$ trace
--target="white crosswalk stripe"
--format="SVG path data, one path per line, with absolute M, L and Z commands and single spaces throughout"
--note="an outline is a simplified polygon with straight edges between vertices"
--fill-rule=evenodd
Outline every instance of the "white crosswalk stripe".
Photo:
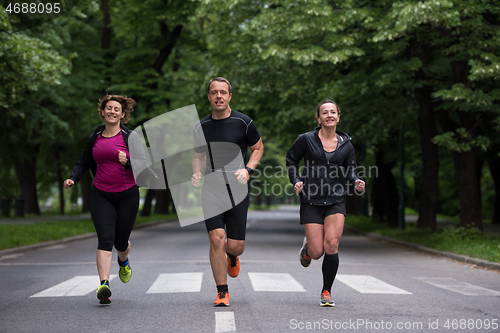
M 254 291 L 266 291 L 289 292 L 305 292 L 304 287 L 289 274 L 285 273 L 254 273 L 248 272 Z
M 216 312 L 215 315 L 216 324 L 215 325 L 215 332 L 218 333 L 232 332 L 236 331 L 236 328 L 234 312 L 229 311 L 226 311 L 222 312 Z
M 166 293 L 189 292 L 200 292 L 201 288 L 203 273 L 199 272 L 194 272 L 190 273 L 178 273 L 160 274 L 153 284 L 151 286 L 146 293 L 150 294 L 153 293 Z
M 148 294 L 194 292 L 200 292 L 204 273 L 198 272 L 188 272 L 186 273 L 178 273 L 160 274 L 146 292 Z M 287 273 L 272 273 L 250 272 L 248 274 L 254 291 L 259 292 L 263 291 L 280 292 L 305 292 L 306 290 L 293 276 Z M 34 298 L 43 297 L 84 296 L 97 289 L 99 285 L 99 278 L 96 274 L 92 276 L 77 276 L 30 296 Z M 337 274 L 336 281 L 345 284 L 360 293 L 383 294 L 412 294 L 412 293 L 387 283 L 369 275 L 355 275 Z M 451 278 L 414 277 L 413 279 L 427 283 L 440 288 L 470 296 L 500 296 L 500 292 L 471 284 Z M 111 275 L 110 280 L 114 279 L 118 275 Z
M 453 278 L 435 278 L 419 277 L 413 278 L 422 281 L 435 286 L 441 288 L 454 292 L 457 292 L 465 295 L 474 296 L 500 296 L 500 292 L 477 286 L 461 281 L 457 280 Z
M 96 291 L 99 286 L 99 276 L 76 276 L 57 285 L 35 294 L 29 297 L 51 297 L 74 296 L 83 296 L 93 291 Z M 110 275 L 110 281 L 116 277 L 118 275 Z
M 338 274 L 336 279 L 361 293 L 380 294 L 412 294 L 409 292 L 384 282 L 372 276 L 368 275 L 348 275 Z

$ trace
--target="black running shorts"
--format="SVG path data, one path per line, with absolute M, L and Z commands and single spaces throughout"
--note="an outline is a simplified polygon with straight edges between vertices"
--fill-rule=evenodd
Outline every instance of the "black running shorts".
M 335 214 L 342 214 L 346 216 L 345 202 L 341 202 L 330 205 L 314 205 L 306 203 L 301 203 L 300 210 L 300 224 L 313 223 L 324 224 L 324 220 L 327 216 Z
M 244 200 L 237 205 L 231 209 L 225 212 L 205 220 L 207 232 L 220 228 L 222 229 L 226 228 L 226 235 L 228 239 L 241 240 L 245 240 L 247 217 L 248 210 L 249 204 L 249 195 Z

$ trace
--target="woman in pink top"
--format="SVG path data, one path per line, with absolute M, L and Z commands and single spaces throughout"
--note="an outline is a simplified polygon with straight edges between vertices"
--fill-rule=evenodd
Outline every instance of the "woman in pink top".
M 97 267 L 101 284 L 97 291 L 97 297 L 101 304 L 109 304 L 111 293 L 109 285 L 109 279 L 112 260 L 112 248 L 115 247 L 118 253 L 119 275 L 121 281 L 125 283 L 129 281 L 132 273 L 128 258 L 130 247 L 129 238 L 137 215 L 139 203 L 139 193 L 131 167 L 128 142 L 130 135 L 136 135 L 122 124 L 129 122 L 129 116 L 136 104 L 133 99 L 118 95 L 108 95 L 99 101 L 99 113 L 105 124 L 100 126 L 89 136 L 86 148 L 73 170 L 69 179 L 65 180 L 64 187 L 68 188 L 76 184 L 90 167 L 94 175 L 94 185 L 91 192 L 90 209 L 92 218 L 98 237 L 98 248 L 96 257 Z

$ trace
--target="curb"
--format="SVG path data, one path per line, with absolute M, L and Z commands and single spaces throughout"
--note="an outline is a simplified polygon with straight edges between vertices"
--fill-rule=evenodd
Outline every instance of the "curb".
M 374 233 L 364 231 L 356 228 L 346 224 L 345 223 L 344 228 L 359 234 L 378 240 L 382 240 L 391 243 L 407 247 L 431 254 L 446 257 L 450 259 L 469 264 L 472 264 L 481 267 L 500 271 L 500 263 L 491 262 L 486 260 L 471 257 L 467 256 L 444 251 L 440 251 L 420 245 L 396 239 L 390 237 L 384 236 Z
M 0 257 L 2 256 L 33 251 L 42 248 L 62 244 L 74 241 L 81 240 L 98 236 L 93 232 L 80 235 L 64 238 L 60 240 L 55 240 L 29 245 L 12 248 L 0 250 Z M 162 220 L 146 222 L 138 225 L 134 226 L 133 230 L 140 229 L 160 224 L 178 221 L 177 219 L 172 219 L 168 220 Z

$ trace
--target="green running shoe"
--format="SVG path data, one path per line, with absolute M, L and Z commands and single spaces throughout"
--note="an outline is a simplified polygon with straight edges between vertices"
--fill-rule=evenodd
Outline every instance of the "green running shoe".
M 97 298 L 99 299 L 99 303 L 102 304 L 110 304 L 111 302 L 110 298 L 111 294 L 110 286 L 104 283 L 98 288 L 96 292 L 97 294 Z
M 126 265 L 124 266 L 119 265 L 119 274 L 120 280 L 124 283 L 130 282 L 129 281 L 132 275 L 132 270 L 128 259 L 127 258 Z

